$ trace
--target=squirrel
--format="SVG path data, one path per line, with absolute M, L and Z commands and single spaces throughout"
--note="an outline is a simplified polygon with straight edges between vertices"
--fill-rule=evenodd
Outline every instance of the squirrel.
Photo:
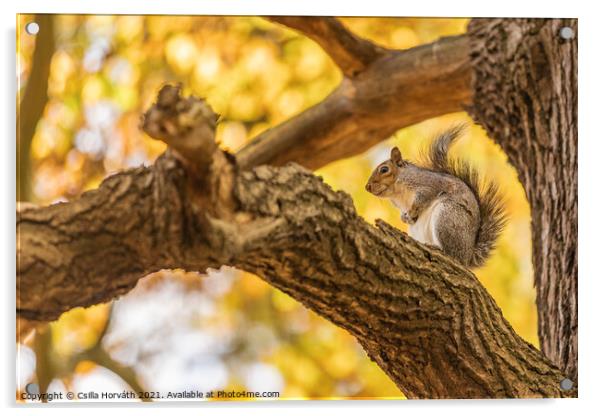
M 401 212 L 401 220 L 409 225 L 409 235 L 420 242 L 441 249 L 444 253 L 470 268 L 481 267 L 490 255 L 507 220 L 503 202 L 496 184 L 490 183 L 482 183 L 478 171 L 466 161 L 453 159 L 448 156 L 449 147 L 461 136 L 465 129 L 465 125 L 457 125 L 435 137 L 420 166 L 403 159 L 398 147 L 391 149 L 390 158 L 377 166 L 371 175 L 365 189 L 379 198 L 389 198 Z

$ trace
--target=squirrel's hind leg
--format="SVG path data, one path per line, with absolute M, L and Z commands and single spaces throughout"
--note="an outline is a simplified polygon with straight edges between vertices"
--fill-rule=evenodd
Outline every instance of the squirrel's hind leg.
M 433 223 L 433 231 L 440 246 L 443 252 L 447 255 L 454 258 L 465 265 L 469 263 L 474 244 L 476 230 L 473 230 L 473 222 L 466 210 L 451 201 L 443 201 L 439 204 Z

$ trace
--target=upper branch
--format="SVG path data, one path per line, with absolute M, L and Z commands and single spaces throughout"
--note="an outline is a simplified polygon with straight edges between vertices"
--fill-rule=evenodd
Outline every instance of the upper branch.
M 297 30 L 314 40 L 327 52 L 346 77 L 352 77 L 362 71 L 387 51 L 385 49 L 355 35 L 346 29 L 340 21 L 333 17 L 272 16 L 268 19 Z
M 464 35 L 441 39 L 437 42 L 402 51 L 390 51 L 380 57 L 354 78 L 346 78 L 326 99 L 287 121 L 264 132 L 255 138 L 236 154 L 240 168 L 245 169 L 263 164 L 280 165 L 293 161 L 311 169 L 316 169 L 336 160 L 360 154 L 386 138 L 399 129 L 436 116 L 462 110 L 471 102 L 472 96 L 468 40 Z

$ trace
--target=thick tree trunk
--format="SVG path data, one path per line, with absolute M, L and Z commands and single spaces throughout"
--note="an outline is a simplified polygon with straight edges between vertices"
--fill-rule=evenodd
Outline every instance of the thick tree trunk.
M 473 85 L 474 93 L 471 114 L 500 145 L 517 170 L 531 207 L 534 269 L 539 322 L 539 337 L 542 351 L 576 383 L 577 377 L 577 99 L 577 21 L 573 19 L 475 19 L 469 25 L 474 73 Z M 561 36 L 561 28 L 570 27 L 575 37 L 567 39 Z

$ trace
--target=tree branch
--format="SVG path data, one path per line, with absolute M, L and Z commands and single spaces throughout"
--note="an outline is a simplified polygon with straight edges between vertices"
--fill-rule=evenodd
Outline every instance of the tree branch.
M 198 271 L 228 265 L 252 272 L 354 335 L 369 354 L 409 398 L 546 397 L 574 396 L 576 391 L 561 391 L 559 384 L 564 377 L 544 356 L 514 332 L 493 300 L 472 273 L 438 251 L 430 249 L 381 221 L 374 228 L 357 215 L 349 195 L 334 191 L 307 170 L 292 164 L 282 168 L 263 166 L 239 172 L 231 159 L 225 159 L 232 169 L 202 170 L 208 177 L 191 185 L 187 162 L 167 152 L 151 167 L 132 170 L 110 177 L 96 190 L 85 194 L 77 201 L 21 211 L 18 220 L 18 315 L 33 319 L 51 320 L 67 309 L 107 301 L 132 288 L 138 279 L 161 268 L 181 268 Z M 217 190 L 231 189 L 231 201 L 206 195 Z M 172 137 L 179 137 L 191 127 L 174 123 Z M 231 186 L 210 187 L 217 181 Z M 172 102 L 175 110 L 184 98 Z M 163 113 L 174 114 L 169 108 L 163 108 Z
M 297 30 L 317 42 L 334 61 L 346 77 L 352 77 L 365 69 L 373 62 L 386 53 L 387 50 L 355 35 L 346 29 L 340 21 L 333 17 L 291 16 L 272 16 L 267 19 Z
M 78 364 L 83 361 L 90 361 L 111 371 L 121 378 L 124 382 L 128 384 L 133 392 L 146 391 L 139 382 L 134 368 L 123 364 L 113 359 L 103 346 L 103 341 L 113 318 L 113 305 L 111 305 L 105 324 L 94 345 L 84 350 L 78 351 L 68 357 L 60 355 L 57 359 L 52 343 L 52 327 L 46 323 L 42 324 L 36 330 L 36 335 L 33 343 L 33 347 L 36 354 L 36 375 L 41 393 L 47 393 L 48 384 L 55 378 L 63 379 L 72 375 L 75 371 Z M 148 398 L 142 397 L 141 401 L 152 401 Z
M 40 31 L 36 38 L 36 44 L 32 60 L 31 69 L 23 95 L 18 106 L 17 144 L 18 148 L 18 174 L 17 201 L 29 201 L 33 198 L 31 186 L 31 157 L 30 152 L 31 144 L 38 122 L 42 116 L 48 100 L 48 84 L 51 60 L 55 50 L 54 27 L 54 20 L 51 14 L 36 15 L 35 21 L 40 25 Z
M 204 101 L 191 97 L 187 99 L 180 99 L 181 87 L 167 87 L 161 89 L 157 98 L 157 102 L 147 111 L 142 123 L 142 129 L 152 137 L 159 138 L 179 153 L 181 158 L 188 161 L 190 167 L 208 168 L 211 163 L 213 154 L 218 149 L 214 139 L 215 127 L 218 117 Z M 198 174 L 205 175 L 204 171 Z
M 132 392 L 136 393 L 146 391 L 143 385 L 138 381 L 138 377 L 135 370 L 132 366 L 125 365 L 113 359 L 107 350 L 103 346 L 103 342 L 111 324 L 113 317 L 113 303 L 110 307 L 104 328 L 99 335 L 95 344 L 87 350 L 81 351 L 70 357 L 67 367 L 63 373 L 72 374 L 79 362 L 88 360 L 111 371 L 122 379 L 130 387 Z M 143 396 L 139 399 L 144 402 L 148 402 L 153 401 L 148 397 Z
M 462 111 L 471 101 L 471 68 L 469 62 L 468 38 L 463 35 L 441 39 L 437 42 L 402 51 L 389 51 L 376 60 L 353 78 L 344 80 L 325 100 L 285 122 L 262 133 L 240 150 L 236 156 L 240 167 L 244 169 L 265 164 L 280 166 L 293 161 L 313 170 L 339 159 L 350 157 L 362 153 L 388 137 L 397 130 L 430 118 L 456 111 Z

